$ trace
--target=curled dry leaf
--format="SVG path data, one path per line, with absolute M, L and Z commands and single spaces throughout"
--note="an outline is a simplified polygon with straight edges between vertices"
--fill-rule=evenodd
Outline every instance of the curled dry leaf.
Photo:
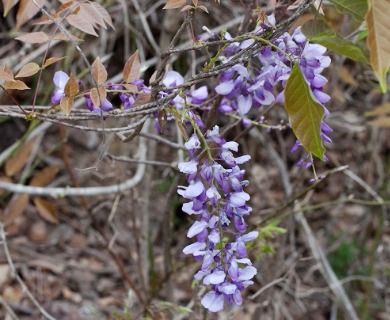
M 24 167 L 28 160 L 34 145 L 36 139 L 32 139 L 32 140 L 28 142 L 22 146 L 6 161 L 5 166 L 5 172 L 6 176 L 11 177 L 12 177 L 21 171 L 23 167 Z
M 14 80 L 12 75 L 11 75 L 8 73 L 2 70 L 0 70 L 0 80 L 10 81 Z
M 34 32 L 28 33 L 24 35 L 18 37 L 15 39 L 26 43 L 36 44 L 43 43 L 44 43 L 50 40 L 47 34 L 41 31 L 39 32 Z
M 12 8 L 14 6 L 20 1 L 18 0 L 2 0 L 3 6 L 3 12 L 4 10 L 3 15 L 4 17 L 7 16 L 8 13 Z
M 151 95 L 150 93 L 144 93 L 142 92 L 138 94 L 134 104 L 134 106 L 139 106 L 148 103 L 150 101 Z
M 66 84 L 64 90 L 65 95 L 66 95 L 69 97 L 74 97 L 78 94 L 79 90 L 79 85 L 76 78 L 71 74 L 69 79 Z
M 124 67 L 123 72 L 123 78 L 126 83 L 129 83 L 139 78 L 140 76 L 140 63 L 138 49 L 127 61 Z
M 73 107 L 74 102 L 74 98 L 72 97 L 62 97 L 60 101 L 60 106 L 62 111 L 68 116 L 70 114 Z
M 173 9 L 180 8 L 186 4 L 186 0 L 168 0 L 166 4 L 163 8 L 164 9 Z
M 16 28 L 18 29 L 29 20 L 35 16 L 38 13 L 39 9 L 33 1 L 29 0 L 21 0 L 19 4 L 18 10 L 16 16 Z M 35 0 L 35 1 L 41 8 L 44 5 L 46 0 Z
M 97 89 L 98 88 L 92 88 L 90 92 L 90 94 L 93 104 L 96 108 L 99 108 L 103 101 L 106 99 L 107 95 L 106 88 L 101 86 Z
M 30 183 L 31 186 L 36 186 L 40 187 L 45 186 L 51 182 L 54 178 L 58 172 L 60 167 L 58 165 L 54 165 L 45 168 L 35 174 L 31 180 Z
M 25 83 L 19 80 L 12 80 L 10 81 L 6 81 L 4 85 L 4 88 L 7 90 L 25 90 L 30 89 Z
M 99 57 L 93 62 L 91 72 L 93 77 L 98 85 L 100 85 L 107 81 L 107 73 L 106 69 L 102 63 Z
M 16 78 L 27 77 L 31 76 L 35 74 L 40 71 L 40 67 L 37 63 L 31 62 L 22 67 L 15 77 Z
M 36 197 L 33 202 L 37 209 L 40 216 L 45 220 L 52 223 L 57 224 L 59 220 L 58 219 L 54 205 L 49 201 L 42 198 Z
M 47 59 L 46 60 L 43 65 L 42 68 L 43 69 L 44 69 L 49 66 L 65 58 L 63 57 L 60 58 L 56 57 L 51 57 Z

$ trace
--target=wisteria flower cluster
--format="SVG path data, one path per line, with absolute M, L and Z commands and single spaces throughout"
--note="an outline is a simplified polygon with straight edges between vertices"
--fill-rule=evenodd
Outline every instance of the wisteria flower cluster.
M 222 71 L 219 76 L 219 82 L 210 95 L 207 85 L 191 90 L 180 91 L 185 78 L 177 71 L 168 71 L 162 82 L 163 89 L 159 93 L 158 98 L 165 98 L 176 92 L 174 98 L 165 105 L 167 110 L 174 110 L 176 117 L 168 112 L 167 119 L 179 119 L 189 125 L 195 132 L 185 144 L 190 160 L 178 164 L 179 170 L 186 175 L 188 186 L 179 186 L 178 193 L 188 201 L 182 207 L 183 212 L 198 217 L 188 231 L 187 236 L 195 239 L 193 243 L 185 247 L 183 252 L 201 262 L 199 271 L 193 277 L 211 289 L 200 299 L 203 306 L 213 312 L 222 311 L 225 305 L 242 305 L 242 291 L 252 283 L 257 271 L 248 257 L 246 243 L 255 240 L 258 235 L 257 231 L 247 232 L 246 218 L 253 209 L 246 204 L 251 198 L 244 190 L 248 183 L 240 166 L 251 159 L 248 155 L 235 157 L 233 153 L 238 151 L 238 142 L 226 141 L 219 132 L 219 127 L 215 126 L 203 136 L 200 132 L 205 126 L 197 110 L 207 110 L 208 99 L 219 96 L 218 110 L 223 114 L 232 113 L 241 117 L 245 125 L 260 107 L 273 105 L 275 102 L 284 103 L 284 91 L 294 64 L 298 64 L 314 97 L 324 110 L 324 119 L 329 113 L 325 106 L 330 97 L 322 91 L 327 79 L 320 74 L 330 63 L 330 58 L 324 55 L 326 50 L 324 46 L 309 43 L 299 27 L 291 35 L 286 33 L 261 48 L 253 58 L 255 62 L 254 66 L 238 63 Z M 124 110 L 132 108 L 135 104 L 138 93 L 151 93 L 151 88 L 145 85 L 141 78 L 128 84 L 104 84 L 105 88 L 118 92 Z M 245 40 L 235 41 L 228 32 L 224 34 L 225 39 L 233 42 L 226 46 L 219 58 L 219 63 L 223 65 L 231 61 L 233 57 L 253 44 L 267 27 L 263 25 L 256 28 Z M 51 98 L 52 104 L 58 104 L 65 95 L 65 88 L 70 76 L 59 70 L 54 77 L 55 91 Z M 88 110 L 96 112 L 110 111 L 114 108 L 112 104 L 106 97 L 99 107 L 95 107 L 88 92 L 79 95 L 84 97 Z M 332 142 L 328 135 L 333 131 L 322 118 L 321 127 L 321 139 L 325 142 Z M 306 157 L 297 163 L 300 165 L 311 166 L 311 160 Z M 295 152 L 301 145 L 298 140 L 290 151 Z M 134 93 L 126 91 L 129 85 L 137 88 Z M 209 41 L 218 39 L 217 35 L 210 33 Z M 267 21 L 271 24 L 275 24 L 274 17 L 270 16 Z M 156 120 L 156 129 L 160 131 L 159 124 Z M 261 117 L 253 121 L 263 122 Z
M 227 142 L 219 133 L 219 128 L 216 126 L 205 134 L 209 144 L 217 154 L 213 159 L 204 159 L 204 150 L 197 134 L 193 134 L 185 145 L 191 157 L 189 161 L 179 163 L 179 170 L 187 175 L 188 186 L 179 186 L 178 194 L 191 201 L 183 204 L 183 211 L 190 215 L 196 215 L 200 218 L 192 224 L 187 234 L 189 238 L 196 237 L 196 241 L 184 248 L 183 253 L 192 254 L 197 260 L 201 260 L 201 267 L 194 277 L 206 285 L 211 285 L 211 290 L 202 297 L 201 302 L 204 307 L 213 312 L 221 311 L 224 307 L 224 302 L 230 305 L 242 305 L 241 291 L 249 285 L 253 283 L 252 279 L 257 271 L 247 256 L 245 243 L 256 239 L 258 235 L 257 231 L 246 233 L 247 229 L 245 218 L 253 210 L 246 203 L 251 197 L 244 191 L 244 187 L 248 185 L 248 181 L 244 179 L 244 170 L 240 170 L 240 165 L 250 160 L 250 156 L 234 157 L 233 152 L 238 152 L 238 143 L 231 141 Z

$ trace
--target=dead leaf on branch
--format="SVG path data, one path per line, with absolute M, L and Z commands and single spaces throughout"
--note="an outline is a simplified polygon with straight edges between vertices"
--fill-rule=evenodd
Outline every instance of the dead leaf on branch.
M 108 77 L 106 68 L 104 66 L 101 61 L 99 57 L 93 62 L 92 66 L 91 73 L 97 84 L 100 85 L 106 82 Z
M 4 88 L 7 90 L 25 90 L 30 89 L 23 81 L 17 80 L 12 80 L 10 81 L 6 81 L 4 85 Z
M 5 172 L 6 176 L 11 177 L 12 177 L 21 171 L 23 167 L 24 167 L 28 160 L 34 145 L 36 139 L 32 139 L 32 140 L 20 147 L 20 149 L 18 150 L 6 161 L 5 166 Z
M 58 58 L 60 57 L 51 57 L 47 59 L 46 60 L 43 65 L 42 68 L 42 70 L 51 65 L 63 59 L 64 59 L 64 57 Z
M 38 64 L 33 62 L 29 62 L 31 63 L 28 63 L 22 67 L 15 77 L 16 78 L 28 77 L 33 75 L 39 72 L 40 68 Z
M 14 80 L 12 76 L 13 75 L 11 75 L 8 73 L 4 71 L 0 70 L 0 80 L 10 81 Z
M 166 4 L 163 8 L 164 9 L 175 9 L 180 8 L 186 4 L 186 0 L 168 0 Z
M 54 165 L 45 168 L 38 172 L 34 175 L 30 182 L 30 186 L 34 186 L 41 187 L 45 186 L 51 182 L 52 182 L 55 177 L 57 174 L 60 168 L 58 165 Z
M 13 7 L 14 6 L 20 1 L 18 0 L 2 0 L 3 6 L 3 11 L 4 9 L 3 15 L 4 17 L 7 16 L 8 13 Z
M 70 114 L 73 107 L 74 102 L 74 98 L 72 97 L 62 97 L 60 101 L 60 106 L 62 111 L 68 116 Z
M 25 34 L 16 38 L 16 40 L 18 40 L 26 43 L 37 44 L 44 43 L 50 40 L 47 34 L 43 32 L 39 31 L 41 32 L 33 32 Z
M 32 18 L 39 12 L 39 9 L 32 0 L 21 0 L 19 4 L 18 10 L 16 16 L 16 28 L 17 30 L 24 24 Z M 36 0 L 36 3 L 41 7 L 43 7 L 46 1 L 47 0 Z
M 137 79 L 139 79 L 140 75 L 140 63 L 138 49 L 127 61 L 124 67 L 123 72 L 123 78 L 126 83 L 129 83 Z
M 93 105 L 97 108 L 101 107 L 100 106 L 106 98 L 107 96 L 106 88 L 102 86 L 101 85 L 98 89 L 96 88 L 92 88 L 90 92 L 91 99 L 93 103 Z
M 69 79 L 66 84 L 64 90 L 65 95 L 66 95 L 73 98 L 78 94 L 79 90 L 79 85 L 76 78 L 71 74 Z

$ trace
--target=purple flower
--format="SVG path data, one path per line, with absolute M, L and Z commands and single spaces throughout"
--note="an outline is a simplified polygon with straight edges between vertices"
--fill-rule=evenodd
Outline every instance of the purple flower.
M 57 71 L 54 76 L 53 81 L 56 87 L 56 89 L 52 96 L 51 95 L 51 100 L 52 104 L 56 105 L 60 103 L 61 98 L 65 96 L 64 90 L 65 90 L 66 83 L 68 82 L 69 78 L 69 77 L 65 72 L 61 71 Z

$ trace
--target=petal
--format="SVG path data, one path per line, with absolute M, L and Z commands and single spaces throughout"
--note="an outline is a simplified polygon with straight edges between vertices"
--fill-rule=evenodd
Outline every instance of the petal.
M 215 271 L 204 278 L 203 283 L 203 284 L 207 285 L 212 284 L 219 284 L 224 282 L 226 275 L 224 271 L 220 270 L 219 271 Z
M 250 160 L 251 158 L 251 156 L 247 155 L 243 155 L 245 156 L 241 156 L 236 158 L 235 159 L 236 164 L 242 164 Z
M 237 291 L 237 286 L 235 284 L 227 283 L 222 285 L 221 285 L 219 289 L 220 289 L 220 291 L 226 294 L 231 294 L 235 293 L 236 289 Z
M 206 86 L 203 86 L 191 92 L 191 95 L 193 99 L 195 98 L 197 100 L 203 100 L 207 99 L 208 95 L 208 90 Z
M 218 294 L 213 291 L 211 291 L 206 294 L 205 294 L 201 300 L 201 304 L 207 309 L 212 312 L 218 312 L 224 309 L 224 298 L 222 294 Z
M 190 238 L 202 232 L 208 224 L 204 221 L 196 221 L 190 228 L 188 231 L 187 236 L 188 237 Z
M 244 115 L 248 113 L 250 110 L 252 106 L 252 97 L 250 96 L 244 97 L 246 96 L 241 95 L 237 97 L 238 111 L 241 114 L 239 115 Z
M 233 141 L 231 141 L 224 143 L 222 146 L 222 148 L 228 149 L 234 151 L 238 152 L 238 148 L 239 144 L 238 143 Z
M 69 79 L 69 77 L 65 72 L 61 71 L 57 71 L 54 76 L 53 81 L 57 88 L 64 90 L 65 86 Z
M 195 134 L 194 133 L 191 137 L 184 145 L 185 146 L 187 150 L 197 149 L 201 147 L 200 141 L 197 135 Z
M 185 197 L 190 198 L 194 198 L 200 195 L 205 189 L 202 182 L 199 180 L 194 183 L 189 185 L 186 190 L 185 193 Z
M 184 79 L 178 72 L 174 71 L 169 71 L 166 75 L 163 81 L 164 86 L 168 87 L 181 85 L 182 84 L 184 83 Z
M 251 241 L 256 239 L 258 237 L 259 233 L 258 231 L 253 231 L 251 232 L 250 232 L 246 234 L 241 236 L 241 239 L 245 242 Z
M 230 81 L 224 82 L 218 85 L 215 89 L 216 92 L 221 95 L 226 95 L 232 92 L 233 89 L 235 85 L 233 81 L 232 80 Z
M 193 160 L 186 162 L 179 162 L 178 165 L 179 170 L 183 173 L 188 174 L 192 174 L 197 172 L 197 168 L 198 162 Z
M 248 201 L 250 198 L 249 194 L 248 194 L 245 192 L 235 192 L 231 194 L 230 198 L 230 202 L 233 207 L 239 207 L 245 205 L 246 201 Z
M 100 108 L 104 111 L 108 111 L 113 109 L 113 105 L 111 104 L 112 103 L 107 100 L 109 99 L 105 99 L 101 105 Z
M 51 97 L 51 103 L 55 105 L 59 104 L 62 97 L 64 97 L 64 93 L 63 90 L 59 89 L 55 91 Z
M 239 269 L 239 275 L 238 280 L 240 281 L 244 281 L 252 279 L 257 273 L 257 269 L 255 267 L 251 266 L 246 266 L 245 268 L 241 269 Z
M 202 242 L 196 242 L 192 244 L 187 246 L 183 249 L 183 253 L 186 254 L 193 254 L 204 249 L 206 246 L 206 244 Z
M 199 214 L 199 212 L 194 211 L 193 208 L 193 202 L 191 201 L 192 202 L 184 203 L 182 206 L 182 211 L 190 215 L 195 214 Z

